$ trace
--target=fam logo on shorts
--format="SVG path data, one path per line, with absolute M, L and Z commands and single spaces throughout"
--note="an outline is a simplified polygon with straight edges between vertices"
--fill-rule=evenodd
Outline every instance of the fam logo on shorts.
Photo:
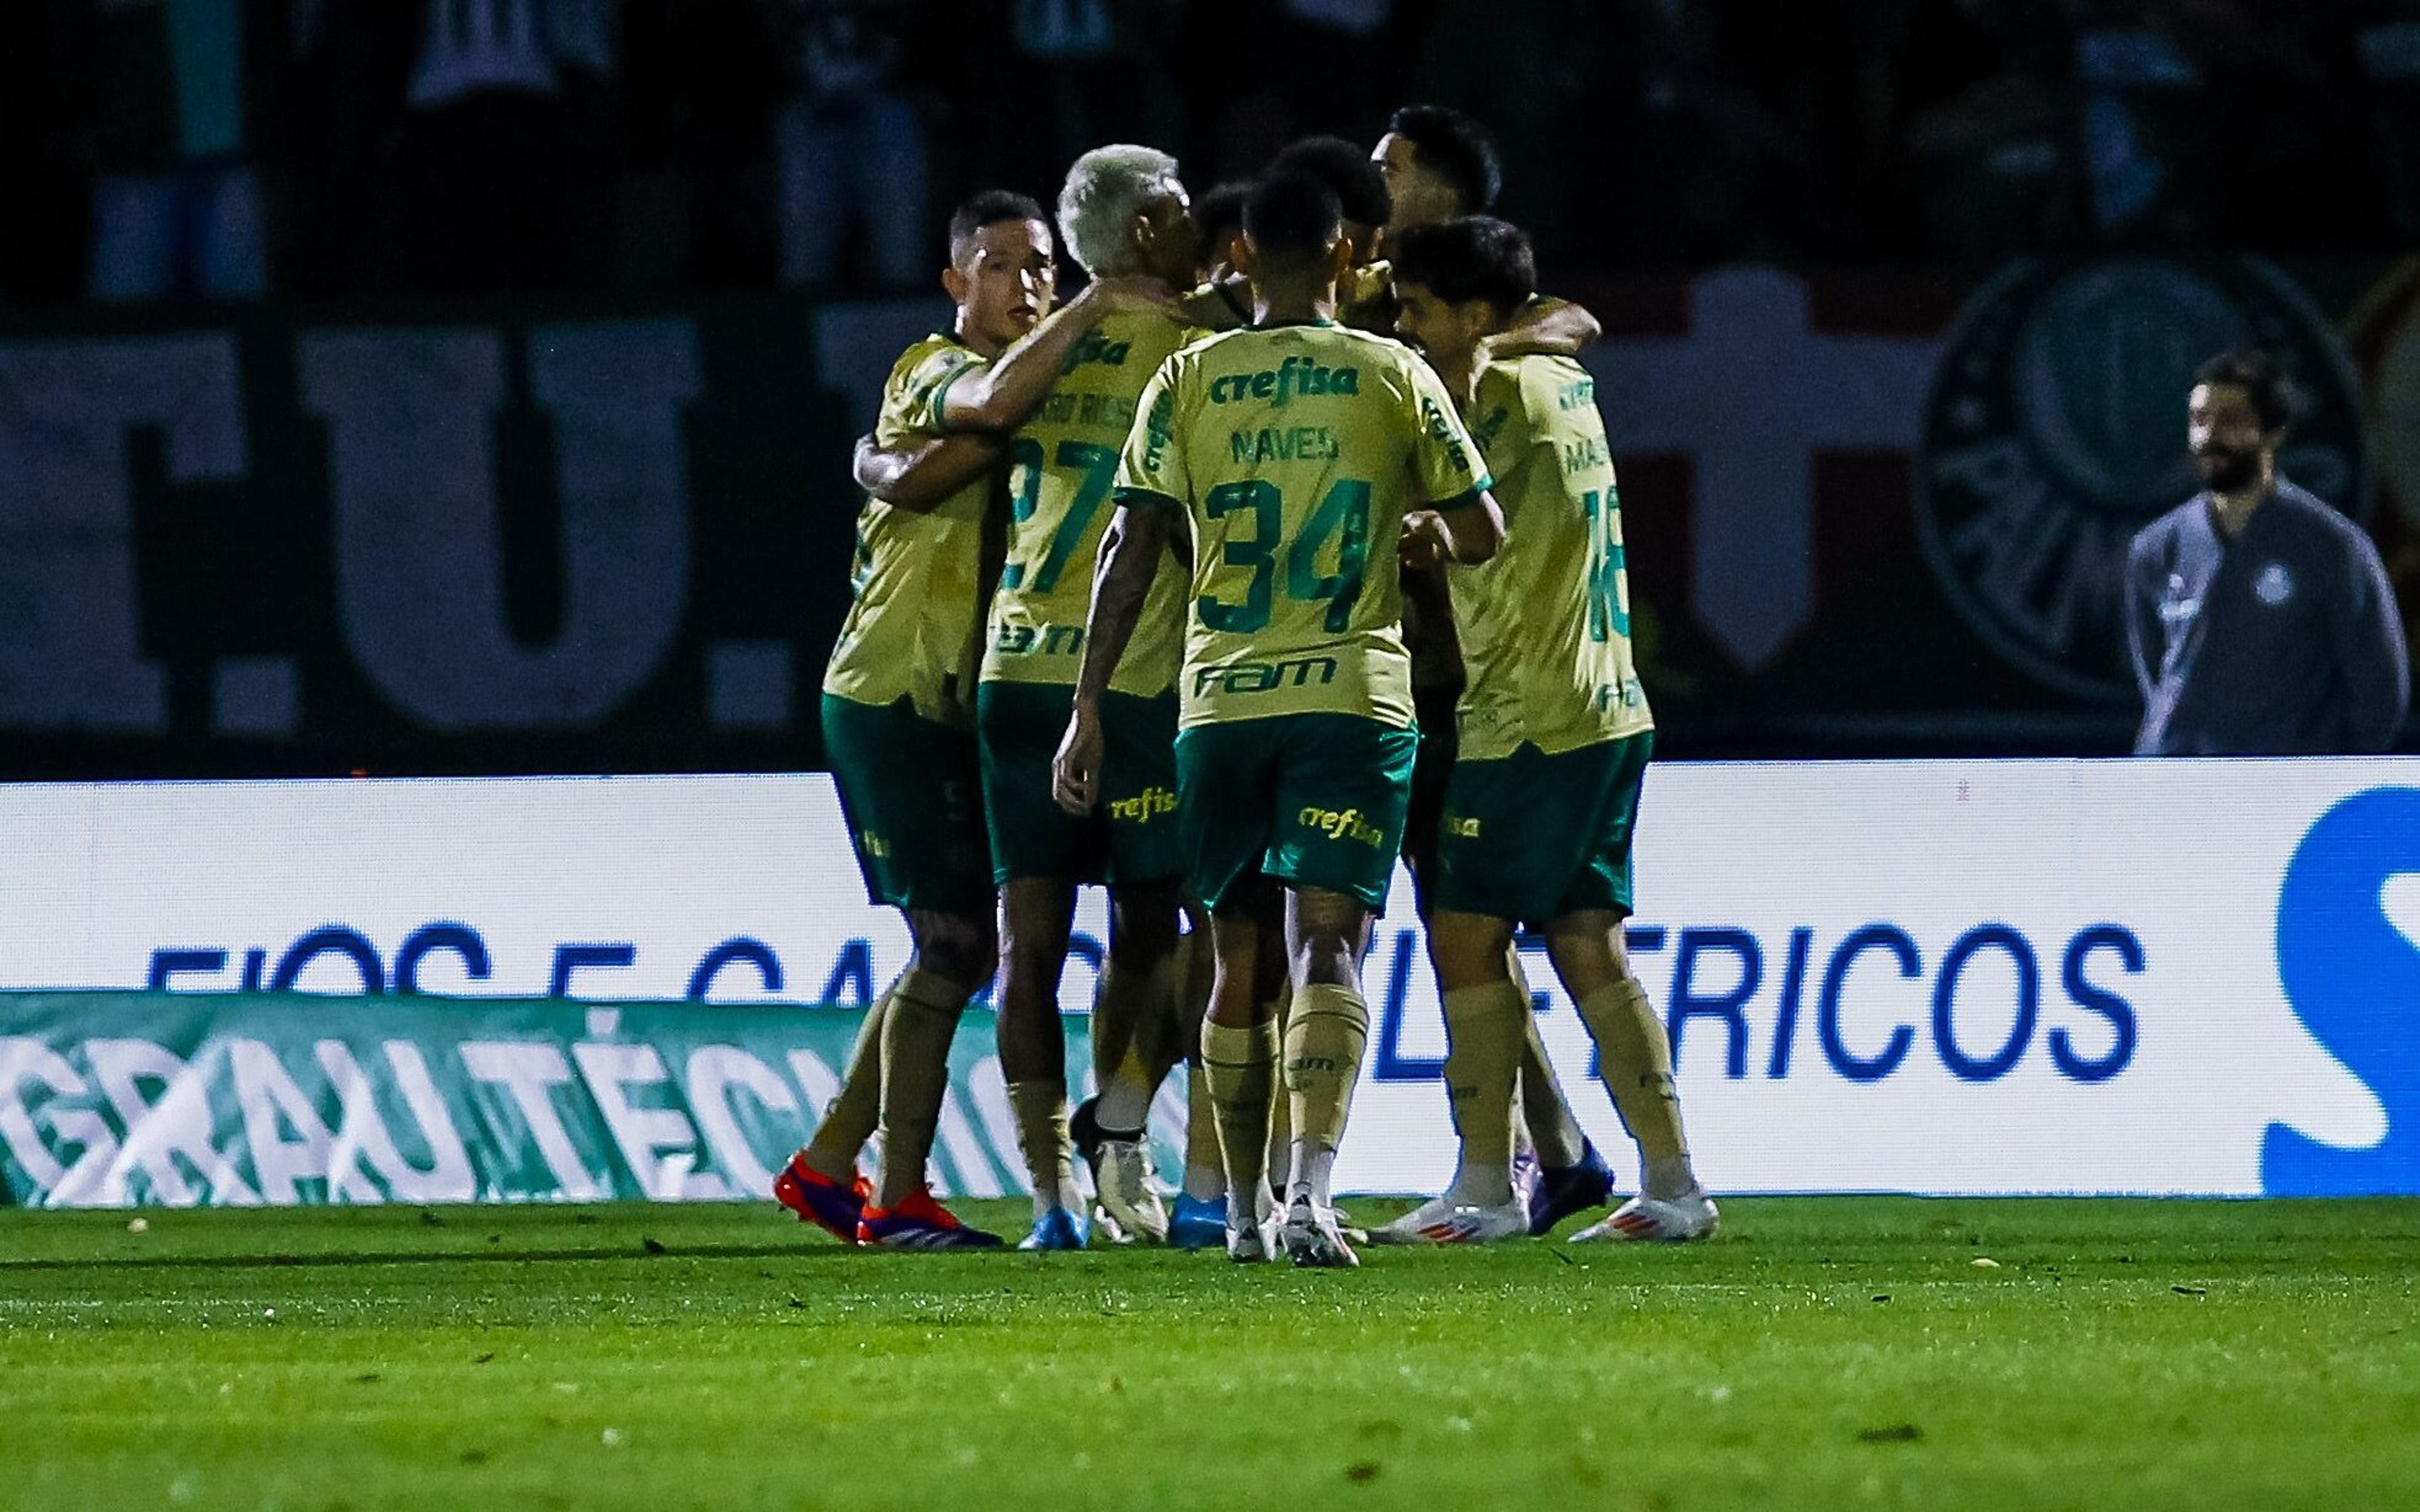
M 2081 261 L 2018 260 L 1970 299 L 1947 341 L 1926 408 L 1916 475 L 1916 530 L 1930 566 L 1959 616 L 2006 660 L 2050 686 L 2077 695 L 2116 700 L 2133 696 L 2120 618 L 2122 573 L 2131 536 L 2198 489 L 2185 447 L 2185 402 L 2198 363 L 2227 347 L 2253 342 L 2273 350 L 2310 403 L 2279 460 L 2282 473 L 2358 518 L 2367 505 L 2362 412 L 2350 363 L 2327 322 L 2284 273 L 2255 258 L 2183 262 L 2119 256 Z

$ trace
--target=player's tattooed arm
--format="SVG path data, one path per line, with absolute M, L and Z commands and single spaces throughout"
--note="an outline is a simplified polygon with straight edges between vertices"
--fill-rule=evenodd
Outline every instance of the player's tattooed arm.
M 1097 800 L 1104 746 L 1098 703 L 1136 629 L 1162 554 L 1173 549 L 1176 509 L 1168 501 L 1133 504 L 1121 501 L 1104 533 L 1096 563 L 1071 717 L 1053 764 L 1053 796 L 1063 809 L 1078 816 L 1092 811 Z
M 1593 345 L 1603 336 L 1603 325 L 1583 306 L 1550 296 L 1535 295 L 1516 312 L 1507 330 L 1483 339 L 1474 369 L 1487 362 L 1532 355 L 1576 356 Z
M 929 512 L 969 485 L 999 470 L 1007 453 L 1002 441 L 987 435 L 969 434 L 937 438 L 921 438 L 894 450 L 879 448 L 871 435 L 860 438 L 855 448 L 853 470 L 855 483 L 868 494 L 888 504 L 913 513 Z
M 945 389 L 938 401 L 939 425 L 950 431 L 1006 431 L 1023 424 L 1040 405 L 1063 373 L 1078 342 L 1103 319 L 1112 315 L 1170 309 L 1172 297 L 1165 283 L 1156 278 L 1129 275 L 1098 279 L 989 363 L 968 370 Z
M 1436 507 L 1411 512 L 1404 517 L 1402 554 L 1404 564 L 1420 570 L 1447 563 L 1474 566 L 1492 559 L 1504 542 L 1504 524 L 1500 509 L 1490 492 L 1483 488 Z

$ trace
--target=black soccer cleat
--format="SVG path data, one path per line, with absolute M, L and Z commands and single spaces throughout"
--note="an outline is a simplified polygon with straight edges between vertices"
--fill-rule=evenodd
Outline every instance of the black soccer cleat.
M 1529 1234 L 1543 1237 L 1570 1216 L 1605 1205 L 1613 1193 L 1613 1172 L 1592 1143 L 1584 1137 L 1580 1160 L 1571 1166 L 1540 1166 L 1538 1181 L 1528 1194 Z

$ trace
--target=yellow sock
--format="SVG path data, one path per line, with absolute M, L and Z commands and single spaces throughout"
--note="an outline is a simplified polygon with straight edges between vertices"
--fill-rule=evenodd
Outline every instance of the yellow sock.
M 1007 1089 L 1017 1130 L 1018 1141 L 1031 1181 L 1036 1217 L 1054 1206 L 1080 1212 L 1082 1200 L 1073 1177 L 1074 1153 L 1069 1131 L 1065 1085 L 1062 1082 L 1031 1081 L 1009 1084 Z
M 1520 1057 L 1522 1022 L 1530 1016 L 1526 994 L 1512 981 L 1504 980 L 1445 992 L 1442 1002 L 1450 1043 L 1444 1072 L 1461 1150 L 1453 1195 L 1457 1201 L 1497 1207 L 1512 1200 L 1512 1101 Z
M 1622 1122 L 1641 1150 L 1645 1187 L 1652 1196 L 1676 1196 L 1696 1185 L 1678 1103 L 1667 1028 L 1651 1006 L 1644 989 L 1635 979 L 1624 979 L 1589 995 L 1577 1006 L 1597 1045 L 1603 1074 Z
M 1269 1118 L 1279 1045 L 1275 1023 L 1267 1021 L 1247 1027 L 1233 1027 L 1205 1020 L 1202 1034 L 1202 1062 L 1227 1180 L 1231 1213 L 1249 1214 L 1265 1185 Z
M 1295 1167 L 1289 1185 L 1290 1194 L 1307 1187 L 1315 1200 L 1325 1202 L 1328 1196 L 1327 1177 L 1347 1121 L 1367 1038 L 1368 1011 L 1357 989 L 1339 984 L 1314 982 L 1296 991 L 1284 1037 L 1284 1072 L 1294 1132 Z
M 881 1163 L 876 1206 L 889 1207 L 926 1185 L 926 1168 L 948 1082 L 948 1055 L 969 991 L 932 972 L 918 969 L 906 974 L 893 988 L 881 1036 Z
M 803 1152 L 807 1165 L 827 1177 L 845 1181 L 855 1167 L 858 1156 L 877 1127 L 881 1104 L 883 1025 L 892 1002 L 892 991 L 887 991 L 865 1011 L 838 1090 L 826 1108 Z

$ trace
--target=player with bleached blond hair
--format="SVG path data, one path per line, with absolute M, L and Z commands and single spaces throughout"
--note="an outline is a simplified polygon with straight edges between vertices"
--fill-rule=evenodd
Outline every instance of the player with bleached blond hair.
M 1398 343 L 1336 325 L 1337 282 L 1352 256 L 1337 195 L 1314 178 L 1280 175 L 1257 185 L 1245 208 L 1245 257 L 1254 302 L 1254 326 L 1197 343 L 1168 358 L 1147 388 L 1114 478 L 1118 512 L 1096 574 L 1073 711 L 1056 763 L 1057 795 L 1072 813 L 1094 810 L 1116 764 L 1109 704 L 1128 649 L 1159 626 L 1150 602 L 1172 556 L 1190 560 L 1176 770 L 1186 844 L 1197 890 L 1211 909 L 1217 974 L 1201 1048 L 1228 1180 L 1227 1250 L 1233 1260 L 1263 1261 L 1279 1246 L 1299 1266 L 1357 1264 L 1332 1208 L 1332 1171 L 1366 1046 L 1368 1015 L 1359 976 L 1360 947 L 1385 898 L 1401 839 L 1415 740 L 1407 658 L 1401 640 L 1398 552 L 1480 562 L 1494 551 L 1502 527 L 1474 448 L 1436 377 Z M 1281 1059 L 1293 1139 L 1280 1226 L 1265 1181 L 1269 1114 Z M 1272 1010 L 1276 981 L 1290 978 L 1292 1008 L 1281 1034 Z

